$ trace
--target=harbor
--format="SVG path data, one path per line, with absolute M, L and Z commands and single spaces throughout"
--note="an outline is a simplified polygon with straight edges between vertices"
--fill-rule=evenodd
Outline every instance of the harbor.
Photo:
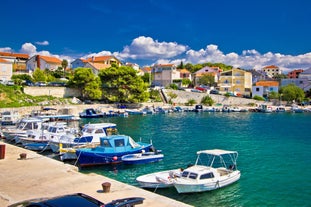
M 145 198 L 144 202 L 140 206 L 156 207 L 157 206 L 169 207 L 173 206 L 184 207 L 191 206 L 172 199 L 129 185 L 117 181 L 104 176 L 93 173 L 85 174 L 79 172 L 77 167 L 55 160 L 32 151 L 28 150 L 6 143 L 0 142 L 1 145 L 5 145 L 5 158 L 0 160 L 0 167 L 1 171 L 0 176 L 0 206 L 6 206 L 21 201 L 33 198 L 50 197 L 80 192 L 91 196 L 105 203 L 117 199 L 129 197 L 141 197 Z M 111 185 L 109 192 L 103 192 L 102 183 L 110 183 Z M 27 154 L 25 158 L 20 158 L 23 153 Z

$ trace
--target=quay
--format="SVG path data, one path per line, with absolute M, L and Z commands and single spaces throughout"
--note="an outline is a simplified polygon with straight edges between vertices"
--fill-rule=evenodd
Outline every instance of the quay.
M 5 206 L 28 199 L 44 197 L 50 197 L 74 193 L 84 193 L 93 197 L 105 203 L 117 199 L 129 197 L 141 197 L 145 198 L 144 203 L 136 206 L 141 207 L 188 207 L 192 206 L 157 194 L 137 187 L 128 185 L 101 175 L 93 173 L 87 174 L 80 173 L 77 167 L 53 159 L 39 154 L 33 151 L 28 150 L 0 141 L 1 146 L 5 145 L 5 154 L 4 159 L 0 159 L 0 206 Z M 110 192 L 104 192 L 101 184 L 107 182 L 111 183 Z M 21 159 L 20 154 L 26 153 L 26 159 Z

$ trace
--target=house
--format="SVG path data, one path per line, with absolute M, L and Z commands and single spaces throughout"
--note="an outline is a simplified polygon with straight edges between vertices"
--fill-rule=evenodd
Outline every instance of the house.
M 256 82 L 264 80 L 273 80 L 273 79 L 268 77 L 264 71 L 260 70 L 250 69 L 252 70 L 248 70 L 248 73 L 249 71 L 252 75 L 252 84 L 254 85 Z
M 29 58 L 29 55 L 27 54 L 18 53 L 0 52 L 0 58 L 1 58 L 11 63 L 12 64 L 13 74 L 20 74 L 27 73 L 26 66 L 26 62 Z
M 307 91 L 311 89 L 311 68 L 305 70 L 299 74 L 298 78 L 286 79 L 282 79 L 281 82 L 281 86 L 285 86 L 291 84 L 293 84 L 299 87 L 305 91 Z
M 91 68 L 93 73 L 96 75 L 98 75 L 99 71 L 107 68 L 111 67 L 111 65 L 109 65 L 102 63 L 90 62 L 86 62 L 86 65 L 85 63 L 84 68 Z
M 112 66 L 112 64 L 114 64 L 118 66 L 118 67 L 122 65 L 121 61 L 119 61 L 116 57 L 112 56 L 100 56 L 96 57 L 95 56 L 85 59 L 80 58 L 75 60 L 71 63 L 71 67 L 73 70 L 80 67 L 89 68 L 91 68 L 94 73 L 94 74 L 98 74 L 100 70 L 108 68 Z
M 281 74 L 281 70 L 279 69 L 280 68 L 274 65 L 269 65 L 271 66 L 267 66 L 262 69 L 267 75 L 268 77 L 272 78 L 276 75 L 280 75 Z
M 55 57 L 49 56 L 37 55 L 35 55 L 32 57 L 26 62 L 27 68 L 28 71 L 32 72 L 37 68 L 38 68 L 42 70 L 49 69 L 47 70 L 53 71 L 57 70 L 60 67 L 62 67 L 62 60 L 59 59 Z
M 195 85 L 197 84 L 200 78 L 204 75 L 210 75 L 214 76 L 214 80 L 216 84 L 217 83 L 219 79 L 220 74 L 223 70 L 218 67 L 212 67 L 206 66 L 199 70 L 194 73 L 194 81 Z
M 131 67 L 137 71 L 139 71 L 139 67 L 140 68 L 138 64 L 134 63 L 131 63 L 127 62 L 126 61 L 125 66 Z
M 242 95 L 250 97 L 251 96 L 252 84 L 252 77 L 251 73 L 244 70 L 238 69 L 233 68 L 233 69 L 226 71 L 220 73 L 219 82 L 218 80 L 218 85 L 220 93 L 232 93 L 239 96 L 243 96 Z
M 297 70 L 290 71 L 287 75 L 288 78 L 291 79 L 295 79 L 299 77 L 299 74 L 303 72 L 305 70 L 299 69 L 295 69 Z
M 173 83 L 173 80 L 177 80 L 180 79 L 180 72 L 176 69 L 176 65 L 172 64 L 155 64 L 152 68 L 152 74 L 153 78 L 152 85 L 161 86 L 165 86 L 169 85 Z
M 13 72 L 13 67 L 12 63 L 8 61 L 1 58 L 0 59 L 0 80 L 5 81 L 11 80 L 11 79 Z
M 258 81 L 255 86 L 252 87 L 252 97 L 257 96 L 255 95 L 262 97 L 268 98 L 269 97 L 269 93 L 274 92 L 278 93 L 279 87 L 279 82 L 277 81 L 268 81 L 262 80 L 264 81 Z

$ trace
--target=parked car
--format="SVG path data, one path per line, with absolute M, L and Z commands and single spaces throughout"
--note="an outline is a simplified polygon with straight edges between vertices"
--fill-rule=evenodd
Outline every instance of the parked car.
M 28 200 L 13 204 L 7 207 L 104 207 L 102 206 L 109 207 L 134 207 L 135 205 L 142 204 L 144 199 L 145 198 L 137 197 L 133 197 L 114 200 L 111 202 L 105 204 L 98 200 L 92 197 L 82 193 L 77 193 L 73 194 L 65 195 L 49 198 L 40 198 Z
M 37 82 L 36 81 L 35 86 L 41 86 L 39 87 L 43 86 L 47 86 L 48 85 L 44 82 Z
M 206 88 L 200 87 L 195 87 L 195 89 L 200 90 L 200 91 L 205 93 L 207 91 Z
M 203 93 L 203 92 L 197 89 L 191 89 L 191 92 Z
M 7 86 L 11 86 L 15 85 L 14 81 L 10 80 L 9 81 L 8 80 L 6 84 Z
M 210 94 L 219 94 L 219 91 L 214 89 L 210 91 Z

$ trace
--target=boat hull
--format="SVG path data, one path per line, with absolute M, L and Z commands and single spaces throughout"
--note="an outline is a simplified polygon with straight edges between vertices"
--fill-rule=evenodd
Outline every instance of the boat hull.
M 176 176 L 180 176 L 181 172 L 182 172 L 181 169 L 174 169 L 172 170 L 162 171 L 148 174 L 137 177 L 136 180 L 142 188 L 167 188 L 175 186 L 173 185 L 174 177 Z
M 149 152 L 151 147 L 151 143 L 142 148 L 136 148 L 129 151 L 115 152 L 111 153 L 107 153 L 100 151 L 96 151 L 96 148 L 90 149 L 92 148 L 88 148 L 77 150 L 76 153 L 78 162 L 80 166 L 81 167 L 94 166 L 98 165 L 115 164 L 123 162 L 121 157 L 128 154 L 134 154 L 141 153 L 143 149 L 147 152 Z
M 206 179 L 206 181 L 198 183 L 188 182 L 178 182 L 178 179 L 175 183 L 174 181 L 174 186 L 176 189 L 178 193 L 193 193 L 198 192 L 211 191 L 220 188 L 224 187 L 233 183 L 239 180 L 240 178 L 240 171 L 237 170 L 225 176 L 221 176 L 220 179 Z
M 157 154 L 151 153 L 153 154 L 147 153 L 141 153 L 139 154 L 134 154 L 126 155 L 121 157 L 123 163 L 126 164 L 144 164 L 161 161 L 163 159 L 164 155 L 162 154 Z

